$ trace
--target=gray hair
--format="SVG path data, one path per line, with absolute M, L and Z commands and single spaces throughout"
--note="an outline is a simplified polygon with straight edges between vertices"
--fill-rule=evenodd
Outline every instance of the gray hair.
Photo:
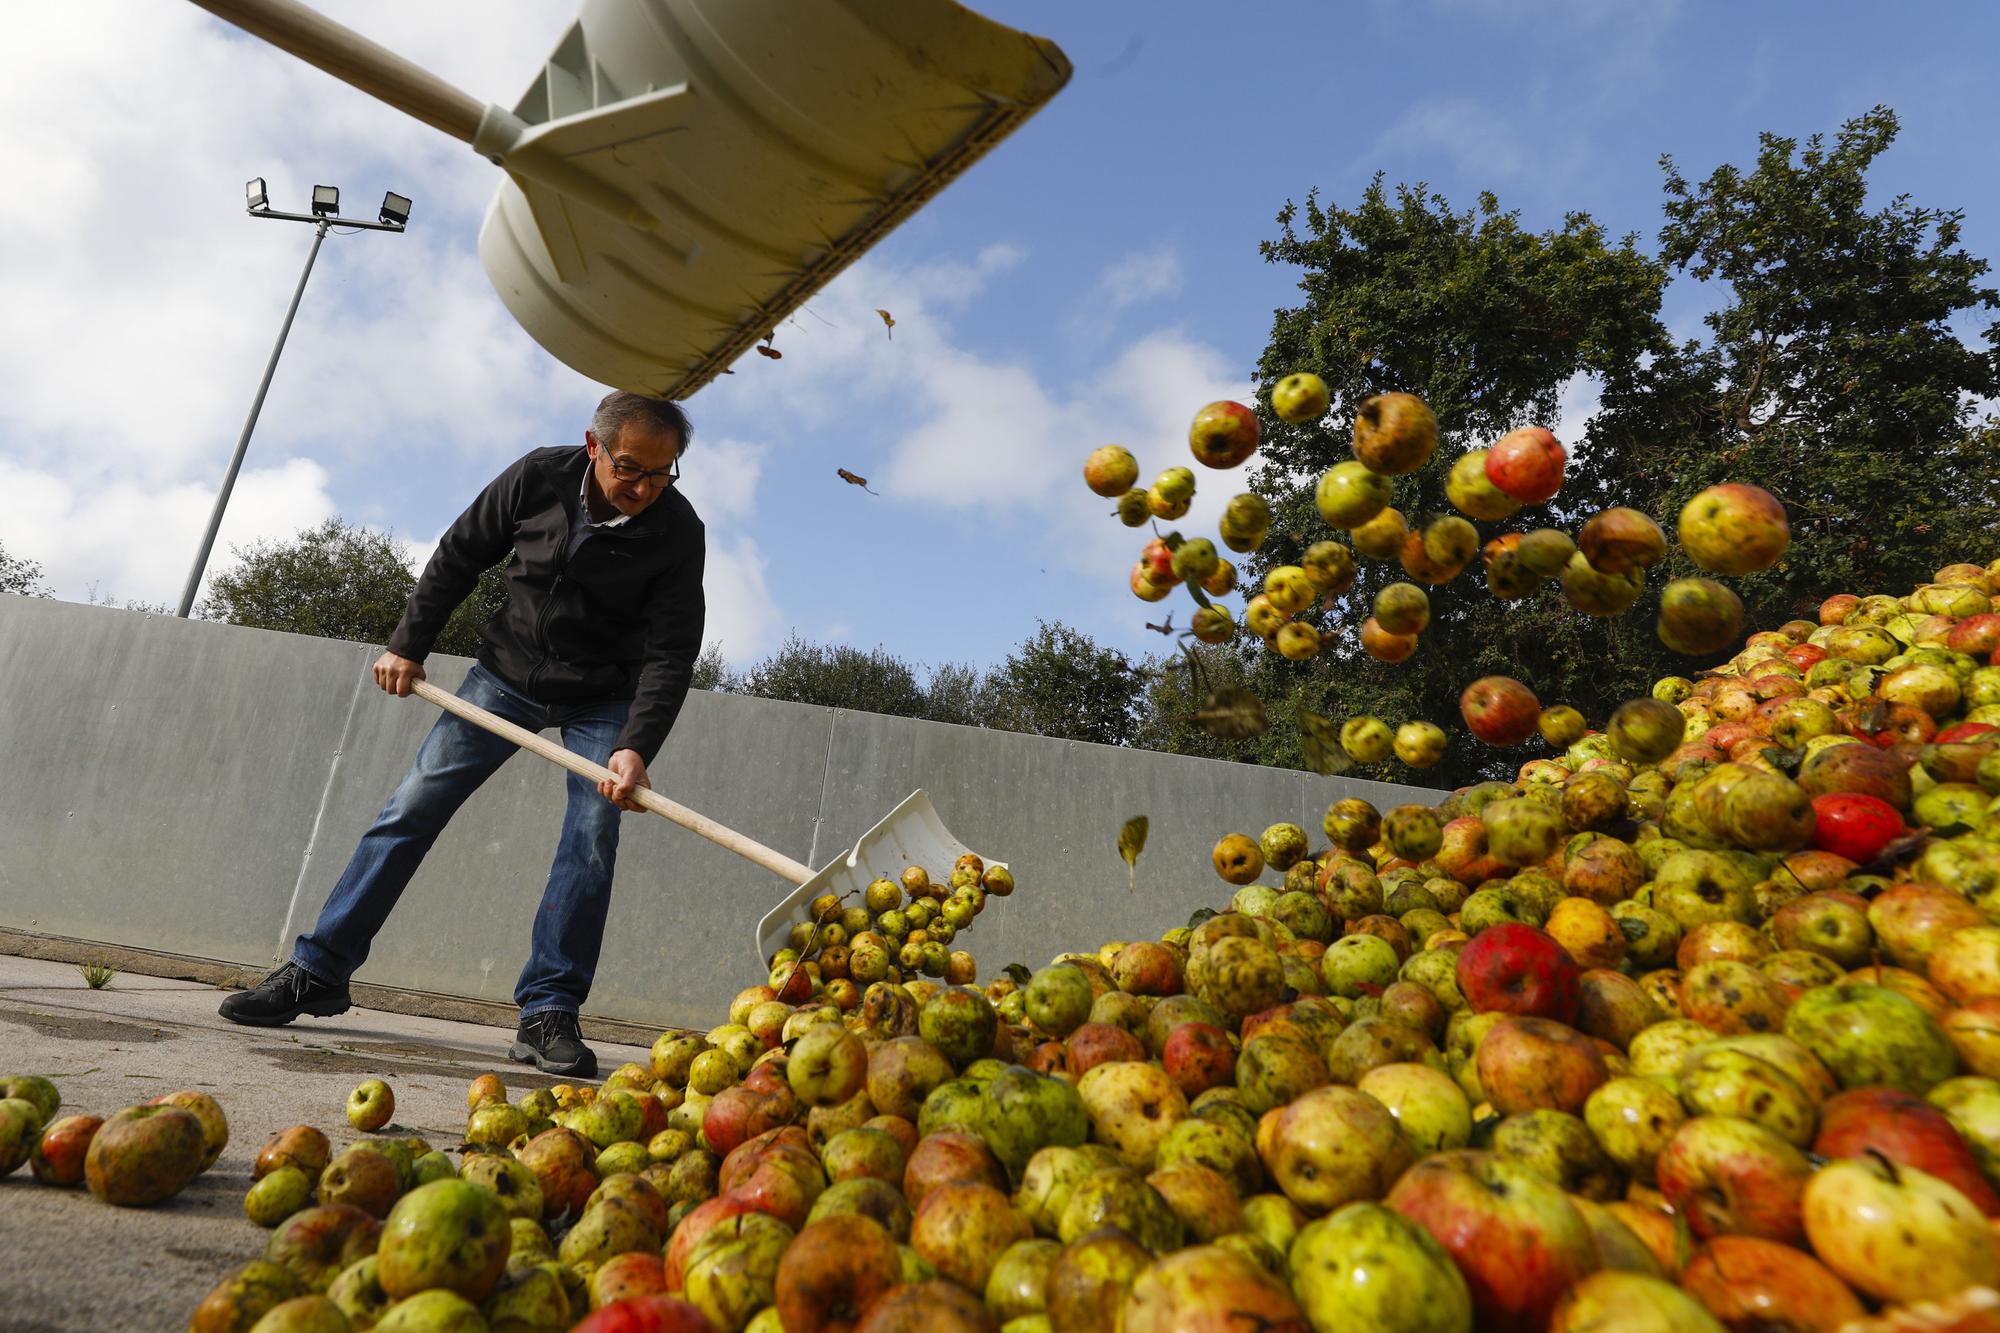
M 601 400 L 592 416 L 591 429 L 602 447 L 610 447 L 618 442 L 621 430 L 628 424 L 635 423 L 653 432 L 671 432 L 678 441 L 677 455 L 684 454 L 691 441 L 692 428 L 684 409 L 675 401 L 616 390 Z

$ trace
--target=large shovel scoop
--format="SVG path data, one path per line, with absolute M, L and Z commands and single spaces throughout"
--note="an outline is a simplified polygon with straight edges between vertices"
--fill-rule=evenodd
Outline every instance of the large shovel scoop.
M 591 379 L 633 392 L 683 399 L 727 369 L 840 272 L 1034 114 L 1068 82 L 1072 67 L 1055 44 L 988 20 L 950 0 L 590 0 L 512 109 L 488 104 L 294 0 L 193 0 L 198 5 L 437 129 L 464 141 L 507 171 L 480 230 L 480 256 L 496 291 L 525 331 L 555 357 Z
M 810 920 L 809 904 L 822 894 L 832 894 L 848 905 L 858 904 L 868 883 L 878 877 L 896 878 L 906 866 L 916 865 L 943 876 L 968 848 L 948 831 L 921 788 L 907 797 L 856 842 L 818 871 L 649 789 L 637 789 L 633 798 L 647 809 L 764 868 L 796 887 L 758 923 L 755 940 L 759 970 L 768 969 L 773 954 L 787 946 L 793 925 Z M 435 705 L 583 777 L 598 782 L 614 776 L 610 770 L 537 733 L 506 720 L 422 679 L 413 684 L 413 692 Z M 1006 864 L 988 859 L 987 866 Z

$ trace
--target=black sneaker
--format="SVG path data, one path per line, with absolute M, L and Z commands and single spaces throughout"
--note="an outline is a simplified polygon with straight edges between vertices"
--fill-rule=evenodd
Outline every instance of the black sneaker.
M 510 1059 L 519 1062 L 531 1062 L 544 1072 L 555 1075 L 576 1075 L 588 1078 L 595 1077 L 597 1068 L 596 1056 L 582 1041 L 578 1016 L 571 1012 L 550 1010 L 522 1017 L 509 1053 Z
M 327 983 L 295 962 L 287 962 L 264 978 L 255 987 L 229 995 L 218 1008 L 221 1016 L 235 1023 L 259 1026 L 283 1025 L 302 1015 L 329 1017 L 346 1012 L 351 1006 L 351 996 L 347 982 Z

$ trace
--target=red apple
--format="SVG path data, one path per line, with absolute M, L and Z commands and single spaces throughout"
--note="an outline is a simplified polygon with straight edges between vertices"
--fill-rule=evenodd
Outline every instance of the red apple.
M 1539 928 L 1521 923 L 1500 923 L 1479 932 L 1459 952 L 1454 973 L 1461 992 L 1474 1012 L 1496 1011 L 1573 1023 L 1578 1013 L 1580 966 L 1554 937 Z
M 1669 1203 L 1686 1218 L 1696 1235 L 1706 1238 L 1722 1234 L 1746 1234 L 1797 1246 L 1804 1238 L 1800 1199 L 1814 1168 L 1798 1148 L 1758 1122 L 1728 1116 L 1702 1115 L 1685 1122 L 1673 1135 L 1657 1160 L 1657 1184 Z
M 1867 915 L 1886 962 L 1921 973 L 1926 973 L 1930 957 L 1960 930 L 1986 926 L 1986 915 L 1966 898 L 1949 890 L 1929 885 L 1909 883 L 1896 885 L 1877 895 L 1867 906 Z
M 1889 843 L 1906 831 L 1901 816 L 1893 805 L 1879 797 L 1855 792 L 1831 792 L 1813 798 L 1814 826 L 1812 845 L 1821 850 L 1833 852 L 1859 864 L 1872 862 Z M 1859 748 L 1843 745 L 1833 749 Z
M 1488 1152 L 1457 1150 L 1426 1157 L 1405 1172 L 1388 1195 L 1387 1206 L 1416 1222 L 1445 1248 L 1464 1276 L 1471 1292 L 1479 1328 L 1497 1333 L 1540 1333 L 1562 1294 L 1599 1265 L 1597 1245 L 1589 1224 L 1560 1188 L 1525 1165 Z
M 1489 449 L 1485 461 L 1485 476 L 1492 485 L 1511 499 L 1524 504 L 1545 502 L 1556 494 L 1562 481 L 1567 452 L 1551 432 L 1542 427 L 1525 427 L 1507 433 Z
M 1475 681 L 1463 691 L 1460 702 L 1461 712 L 1465 722 L 1476 738 L 1489 745 L 1510 746 L 1521 743 L 1536 733 L 1542 707 L 1533 692 L 1517 680 L 1502 676 L 1488 676 Z
M 1218 1027 L 1205 1022 L 1193 1021 L 1177 1025 L 1168 1036 L 1161 1053 L 1161 1062 L 1168 1075 L 1190 1100 L 1210 1088 L 1233 1082 L 1236 1055 L 1227 1035 Z
M 1976 1207 L 1989 1217 L 2000 1215 L 2000 1195 L 1984 1176 L 1974 1152 L 1947 1116 L 1927 1101 L 1895 1088 L 1870 1087 L 1848 1090 L 1828 1100 L 1821 1109 L 1821 1125 L 1811 1149 L 1824 1158 L 1848 1158 L 1877 1154 L 1901 1165 L 1916 1167 L 1958 1189 Z
M 1968 617 L 1956 623 L 1947 634 L 1946 646 L 1949 650 L 1983 658 L 1989 658 L 2000 645 L 2000 613 L 1987 612 Z
M 1492 1027 L 1480 1041 L 1474 1058 L 1480 1086 L 1495 1110 L 1504 1115 L 1536 1109 L 1552 1109 L 1579 1116 L 1591 1092 L 1608 1079 L 1608 1068 L 1598 1041 L 1559 1022 L 1539 1018 L 1510 1016 Z
M 1865 1318 L 1865 1309 L 1849 1287 L 1820 1262 L 1796 1248 L 1756 1237 L 1727 1235 L 1714 1237 L 1696 1250 L 1679 1277 L 1682 1286 L 1734 1333 L 1835 1333 L 1850 1322 Z

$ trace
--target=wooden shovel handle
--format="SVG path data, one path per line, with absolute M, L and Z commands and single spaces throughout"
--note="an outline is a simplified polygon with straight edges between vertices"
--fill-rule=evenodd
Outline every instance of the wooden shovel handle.
M 471 144 L 487 105 L 417 65 L 295 0 L 192 0 L 200 7 L 433 127 Z
M 413 683 L 413 693 L 465 720 L 506 739 L 578 775 L 597 781 L 615 777 L 611 771 L 544 737 L 497 716 L 423 679 Z M 642 806 L 797 885 L 811 879 L 814 872 L 794 860 L 647 788 L 636 788 L 632 797 Z

